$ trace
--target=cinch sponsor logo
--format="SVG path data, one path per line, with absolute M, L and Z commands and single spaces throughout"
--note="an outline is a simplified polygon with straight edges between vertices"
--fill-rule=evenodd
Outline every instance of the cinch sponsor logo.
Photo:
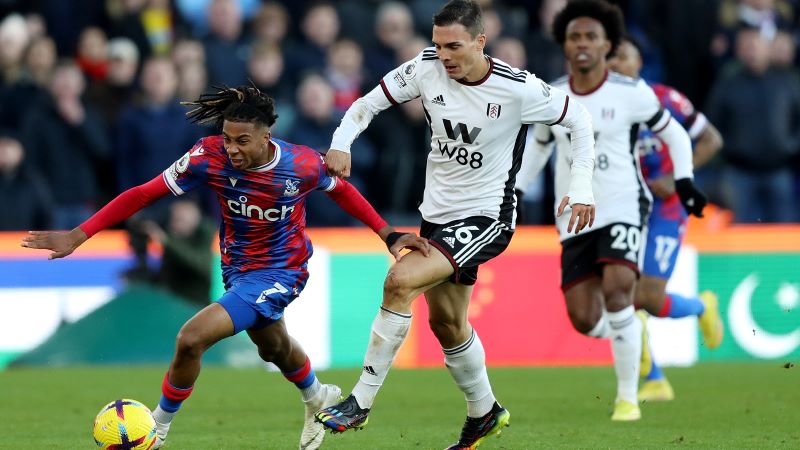
M 231 200 L 227 201 L 228 208 L 235 214 L 251 218 L 255 218 L 272 222 L 285 219 L 294 210 L 294 206 L 287 207 L 286 205 L 282 205 L 280 209 L 275 208 L 263 209 L 256 205 L 247 205 L 247 196 L 239 196 L 239 201 Z

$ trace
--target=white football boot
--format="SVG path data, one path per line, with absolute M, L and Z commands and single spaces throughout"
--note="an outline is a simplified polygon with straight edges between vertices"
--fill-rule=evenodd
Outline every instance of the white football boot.
M 312 398 L 305 402 L 305 417 L 304 426 L 301 434 L 299 446 L 299 450 L 315 450 L 319 449 L 325 436 L 325 431 L 324 426 L 320 423 L 315 421 L 315 413 L 319 410 L 335 404 L 341 400 L 341 390 L 338 386 L 331 384 L 323 384 L 320 388 L 319 392 Z
M 170 423 L 164 424 L 160 423 L 156 420 L 156 441 L 151 450 L 159 449 L 163 447 L 170 427 Z

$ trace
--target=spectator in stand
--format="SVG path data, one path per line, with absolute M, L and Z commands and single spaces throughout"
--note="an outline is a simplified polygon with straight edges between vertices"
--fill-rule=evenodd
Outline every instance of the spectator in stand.
M 38 88 L 45 90 L 53 70 L 57 61 L 57 57 L 55 44 L 52 39 L 46 36 L 42 36 L 33 39 L 30 43 L 26 52 L 24 59 L 25 70 L 28 80 Z
M 195 63 L 191 63 L 178 68 L 178 89 L 177 96 L 180 101 L 190 101 L 197 98 L 208 89 L 208 75 L 204 64 Z
M 369 81 L 379 80 L 382 76 L 395 68 L 397 59 L 396 55 L 400 48 L 413 38 L 414 28 L 411 12 L 406 4 L 394 0 L 381 4 L 376 13 L 375 35 L 376 39 L 372 47 L 368 49 L 366 61 L 370 76 L 374 79 Z
M 285 65 L 283 53 L 277 45 L 264 41 L 259 41 L 252 46 L 251 56 L 248 62 L 248 77 L 260 90 L 276 100 L 276 112 L 280 118 L 271 129 L 277 135 L 286 135 L 291 128 L 295 117 L 294 96 L 294 87 L 285 75 Z
M 144 222 L 144 229 L 151 240 L 161 244 L 163 250 L 160 267 L 155 275 L 155 282 L 177 295 L 195 303 L 201 308 L 207 306 L 210 300 L 211 278 L 211 270 L 213 257 L 212 244 L 216 230 L 215 224 L 203 216 L 198 204 L 190 199 L 176 199 L 169 207 L 169 218 L 167 222 L 166 230 L 153 221 Z
M 104 121 L 92 106 L 87 106 L 81 99 L 85 89 L 85 82 L 81 71 L 73 61 L 65 61 L 57 64 L 49 85 L 49 93 L 30 113 L 24 121 L 23 136 L 29 151 L 29 160 L 32 165 L 41 169 L 50 186 L 55 202 L 53 209 L 54 227 L 60 229 L 70 229 L 86 220 L 95 211 L 95 203 L 101 196 L 96 175 L 100 164 L 110 157 L 110 147 Z
M 253 20 L 253 28 L 254 38 L 259 41 L 265 43 L 269 43 L 278 46 L 282 45 L 287 35 L 290 25 L 290 17 L 285 7 L 280 3 L 273 1 L 267 1 L 260 7 Z
M 565 62 L 561 48 L 554 40 L 552 32 L 552 26 L 555 15 L 564 8 L 567 2 L 566 0 L 543 0 L 538 11 L 538 27 L 533 27 L 535 31 L 529 34 L 525 42 L 526 54 L 537 55 L 529 61 L 527 69 L 546 82 L 551 82 L 566 72 Z
M 0 204 L 5 205 L 0 211 L 0 231 L 21 231 L 29 228 L 37 230 L 46 230 L 52 227 L 51 211 L 52 207 L 52 198 L 46 182 L 33 166 L 22 164 L 24 157 L 24 148 L 18 136 L 13 131 L 6 129 L 0 129 Z
M 723 175 L 723 187 L 727 205 L 733 209 L 735 221 L 746 223 L 769 222 L 790 222 L 798 219 L 792 169 L 790 164 L 800 151 L 800 81 L 795 73 L 770 67 L 770 45 L 757 28 L 741 28 L 737 34 L 736 53 L 740 64 L 727 71 L 716 81 L 709 96 L 706 114 L 711 122 L 717 125 L 726 143 L 721 153 L 726 163 Z
M 203 134 L 203 129 L 186 121 L 184 108 L 175 101 L 178 85 L 177 71 L 171 60 L 164 57 L 152 57 L 145 62 L 142 69 L 141 84 L 142 99 L 139 103 L 130 105 L 121 113 L 119 125 L 115 138 L 115 143 L 119 192 L 148 181 L 153 173 L 168 165 L 182 155 L 183 149 L 190 148 Z
M 107 37 L 104 31 L 97 27 L 89 27 L 82 31 L 79 38 L 76 62 L 91 83 L 105 80 L 108 72 L 108 42 Z
M 519 39 L 511 37 L 503 37 L 498 39 L 491 45 L 489 53 L 494 57 L 499 59 L 505 62 L 512 67 L 522 70 L 526 70 L 527 64 L 527 56 L 524 45 L 522 43 Z
M 328 50 L 338 38 L 340 27 L 339 15 L 331 3 L 316 3 L 308 9 L 301 22 L 301 40 L 285 53 L 288 58 L 289 73 L 303 73 L 309 71 L 321 72 L 324 68 Z
M 235 86 L 248 83 L 246 65 L 250 47 L 248 40 L 244 34 L 242 9 L 235 0 L 213 0 L 209 7 L 209 34 L 203 41 L 205 51 L 206 65 L 209 81 L 212 86 Z
M 721 0 L 718 12 L 719 28 L 712 42 L 712 51 L 719 64 L 724 64 L 734 57 L 734 43 L 737 30 L 741 27 L 757 28 L 767 40 L 772 41 L 780 29 L 789 27 L 793 23 L 791 2 L 786 0 Z
M 21 70 L 11 69 L 10 78 L 15 80 L 9 85 L 4 87 L 0 83 L 0 127 L 19 130 L 23 119 L 31 109 L 35 105 L 47 94 L 47 86 L 56 61 L 55 45 L 51 38 L 39 37 L 32 40 L 24 54 Z M 17 66 L 16 62 L 10 66 Z
M 185 121 L 185 108 L 175 101 L 178 85 L 178 73 L 171 60 L 164 57 L 153 57 L 144 62 L 141 79 L 142 98 L 141 103 L 130 105 L 121 113 L 115 141 L 118 188 L 118 193 L 146 182 L 161 168 L 169 166 L 170 162 L 178 159 L 186 148 L 190 148 L 204 133 L 203 128 Z M 150 279 L 151 271 L 148 267 L 147 254 L 147 236 L 144 221 L 164 222 L 170 202 L 159 202 L 143 210 L 126 222 L 130 235 L 130 242 L 135 258 L 134 267 L 125 274 L 129 279 Z
M 297 116 L 287 138 L 291 142 L 301 142 L 310 147 L 322 152 L 327 151 L 331 137 L 339 124 L 341 117 L 334 109 L 334 89 L 321 75 L 313 74 L 302 79 L 297 91 Z M 307 197 L 307 209 L 316 213 L 309 212 L 307 219 L 310 226 L 339 226 L 356 224 L 349 215 L 335 208 L 330 208 L 330 202 L 325 196 L 312 194 Z M 347 180 L 364 193 L 365 181 L 358 174 L 371 174 L 374 158 L 374 151 L 366 140 L 360 139 L 353 144 L 360 147 L 353 152 L 353 166 L 360 168 Z M 366 193 L 364 197 L 371 198 Z
M 325 77 L 334 89 L 334 107 L 339 112 L 344 113 L 354 101 L 361 97 L 362 91 L 362 86 L 365 81 L 365 73 L 363 65 L 363 53 L 360 46 L 354 41 L 347 39 L 343 39 L 330 46 L 327 57 L 327 65 L 324 72 Z
M 416 226 L 419 221 L 417 208 L 422 200 L 424 183 L 418 183 L 413 174 L 424 173 L 430 148 L 430 135 L 421 100 L 416 99 L 402 104 L 397 108 L 390 108 L 375 116 L 371 124 L 364 132 L 364 137 L 382 151 L 376 153 L 375 176 L 370 177 L 370 189 L 376 208 L 390 211 L 394 220 L 405 225 Z M 421 37 L 414 37 L 399 48 L 394 67 L 414 58 L 430 45 L 430 41 Z
M 12 14 L 0 21 L 0 82 L 5 86 L 9 86 L 15 83 L 22 77 L 23 71 L 23 56 L 29 42 L 29 37 L 26 25 L 23 17 L 18 14 Z
M 108 71 L 106 79 L 103 81 L 92 83 L 88 86 L 86 94 L 87 101 L 95 106 L 101 111 L 107 122 L 112 134 L 114 134 L 120 110 L 132 100 L 135 89 L 135 82 L 139 67 L 139 51 L 134 42 L 124 36 L 110 39 L 108 45 Z
M 205 65 L 206 61 L 206 56 L 202 41 L 191 39 L 181 39 L 176 42 L 172 49 L 171 57 L 176 67 L 180 68 L 187 65 L 194 64 L 201 64 Z
M 797 47 L 793 35 L 788 30 L 779 30 L 776 34 L 771 44 L 770 51 L 770 58 L 772 66 L 779 69 L 797 70 L 795 64 Z

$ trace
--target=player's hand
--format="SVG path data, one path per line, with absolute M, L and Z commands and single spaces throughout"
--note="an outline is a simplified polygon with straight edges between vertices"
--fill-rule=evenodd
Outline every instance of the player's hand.
M 687 212 L 698 217 L 704 217 L 702 212 L 707 203 L 707 198 L 703 192 L 697 189 L 691 178 L 684 178 L 675 181 L 675 188 L 682 203 Z
M 86 235 L 80 228 L 77 227 L 70 232 L 56 231 L 29 231 L 27 236 L 23 238 L 21 246 L 26 248 L 51 250 L 49 257 L 50 260 L 64 257 L 70 254 L 89 238 Z
M 389 249 L 390 253 L 394 256 L 396 261 L 401 260 L 401 251 L 405 248 L 412 250 L 418 250 L 426 257 L 428 257 L 430 253 L 430 244 L 427 239 L 420 237 L 413 233 L 407 233 L 398 238 L 397 240 Z
M 573 226 L 575 229 L 575 234 L 577 234 L 587 226 L 591 227 L 593 224 L 595 216 L 595 209 L 594 205 L 589 205 L 576 203 L 571 206 L 572 210 L 567 229 L 568 233 L 572 232 Z M 557 211 L 557 217 L 561 216 L 566 208 L 569 204 L 569 196 L 565 196 L 562 200 Z
M 329 149 L 324 158 L 328 169 L 328 174 L 332 176 L 336 176 L 344 179 L 350 176 L 351 168 L 351 157 L 350 153 L 334 149 Z
M 675 182 L 673 176 L 670 174 L 668 174 L 651 181 L 648 185 L 651 191 L 655 197 L 661 199 L 665 199 L 671 196 L 675 191 Z

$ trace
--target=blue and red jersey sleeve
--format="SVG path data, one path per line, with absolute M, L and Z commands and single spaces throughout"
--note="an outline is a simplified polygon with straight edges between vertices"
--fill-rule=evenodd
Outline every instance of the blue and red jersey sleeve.
M 164 171 L 162 175 L 170 191 L 176 196 L 181 195 L 207 182 L 208 177 L 209 167 L 217 163 L 215 155 L 218 154 L 222 139 L 220 136 L 212 136 L 201 139 L 184 155 Z

